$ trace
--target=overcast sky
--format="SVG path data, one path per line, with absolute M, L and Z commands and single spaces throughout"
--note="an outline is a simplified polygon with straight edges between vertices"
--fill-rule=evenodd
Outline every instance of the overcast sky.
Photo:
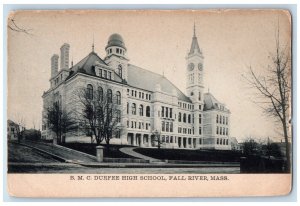
M 105 58 L 105 48 L 109 36 L 113 33 L 119 33 L 124 39 L 130 63 L 164 75 L 185 93 L 186 54 L 191 45 L 194 21 L 195 22 L 198 41 L 204 56 L 204 79 L 205 91 L 209 90 L 219 101 L 225 103 L 231 112 L 231 135 L 241 140 L 248 136 L 262 137 L 278 137 L 278 127 L 271 118 L 262 115 L 262 110 L 252 102 L 255 98 L 252 91 L 248 89 L 241 75 L 246 73 L 249 65 L 253 66 L 254 70 L 262 74 L 266 74 L 266 66 L 269 62 L 268 55 L 275 49 L 275 33 L 279 21 L 280 35 L 280 42 L 287 43 L 290 39 L 290 21 L 287 13 L 272 11 L 232 11 L 208 11 L 188 12 L 184 11 L 170 12 L 161 12 L 157 11 L 147 12 L 124 11 L 72 12 L 24 12 L 16 13 L 13 17 L 18 25 L 24 28 L 29 28 L 32 35 L 8 31 L 8 118 L 15 120 L 24 118 L 26 122 L 26 127 L 41 127 L 42 97 L 43 91 L 48 90 L 50 85 L 50 58 L 54 53 L 59 54 L 61 45 L 66 42 L 70 44 L 70 58 L 76 63 L 91 52 L 94 34 L 95 51 L 101 58 Z

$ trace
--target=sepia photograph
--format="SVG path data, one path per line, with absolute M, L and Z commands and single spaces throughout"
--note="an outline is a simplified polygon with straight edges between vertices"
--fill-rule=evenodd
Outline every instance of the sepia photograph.
M 159 181 L 171 185 L 172 181 L 230 182 L 236 177 L 241 179 L 246 175 L 259 175 L 263 179 L 282 177 L 281 187 L 274 189 L 274 193 L 265 189 L 268 195 L 286 194 L 291 190 L 292 158 L 292 19 L 289 10 L 221 9 L 201 10 L 12 10 L 7 19 L 7 168 L 9 189 L 12 194 L 26 196 L 25 185 L 21 193 L 22 186 L 16 186 L 24 176 L 36 178 L 40 175 L 47 175 L 49 181 L 53 175 L 61 175 L 70 182 L 97 181 Z M 85 196 L 98 196 L 99 192 L 81 194 Z M 242 195 L 252 195 L 244 191 L 240 191 Z M 144 192 L 136 196 L 148 196 Z M 231 190 L 238 193 L 239 187 Z M 195 197 L 201 193 L 190 193 Z M 219 194 L 212 190 L 213 195 Z

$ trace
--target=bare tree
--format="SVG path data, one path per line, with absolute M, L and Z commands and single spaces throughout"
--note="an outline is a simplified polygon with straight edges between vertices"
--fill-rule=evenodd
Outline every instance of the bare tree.
M 289 130 L 290 113 L 291 89 L 291 73 L 290 48 L 289 44 L 283 47 L 280 45 L 279 36 L 279 28 L 278 26 L 276 37 L 276 46 L 275 53 L 270 54 L 270 58 L 271 62 L 267 67 L 269 74 L 264 76 L 255 73 L 251 65 L 249 68 L 249 74 L 244 76 L 247 82 L 256 92 L 258 98 L 255 102 L 261 107 L 266 115 L 273 117 L 276 122 L 280 124 L 282 128 L 285 141 L 287 164 L 287 170 L 290 171 L 290 159 Z
M 24 28 L 17 24 L 15 19 L 13 18 L 8 18 L 8 22 L 7 25 L 9 30 L 10 28 L 10 30 L 15 32 L 24 33 L 28 35 L 32 35 L 33 34 L 29 32 L 33 29 Z
M 120 136 L 122 128 L 121 125 L 121 114 L 122 110 L 121 99 L 121 94 L 119 91 L 113 92 L 112 88 L 106 84 L 98 84 L 95 89 L 90 83 L 86 88 L 81 88 L 76 92 L 79 100 L 79 105 L 78 116 L 82 130 L 91 137 L 92 142 L 94 137 L 97 145 L 104 141 L 109 148 L 110 140 L 115 136 Z
M 57 144 L 60 144 L 65 142 L 65 138 L 61 138 L 64 137 L 68 133 L 75 131 L 78 127 L 77 121 L 74 118 L 71 111 L 67 113 L 67 111 L 62 109 L 59 103 L 54 103 L 52 106 L 47 109 L 46 117 L 45 118 L 47 121 L 49 125 L 49 129 L 53 131 L 56 135 Z
M 156 130 L 152 132 L 152 134 L 154 137 L 152 140 L 152 142 L 156 143 L 156 144 L 158 148 L 159 149 L 160 149 L 162 144 L 165 142 L 161 137 L 161 132 L 157 130 Z

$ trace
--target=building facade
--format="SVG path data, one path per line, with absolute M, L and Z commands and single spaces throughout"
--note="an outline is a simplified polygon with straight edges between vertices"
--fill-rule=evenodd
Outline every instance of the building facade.
M 203 83 L 204 57 L 198 43 L 194 27 L 194 32 L 190 49 L 186 57 L 186 93 L 181 91 L 164 76 L 130 64 L 124 40 L 119 34 L 113 34 L 109 37 L 106 49 L 106 56 L 102 59 L 93 51 L 76 64 L 69 65 L 69 44 L 65 44 L 61 47 L 60 70 L 58 70 L 59 56 L 55 53 L 51 58 L 51 68 L 50 89 L 43 94 L 43 116 L 44 118 L 48 107 L 55 102 L 59 102 L 63 109 L 75 111 L 79 109 L 75 102 L 74 91 L 81 87 L 85 87 L 92 93 L 98 91 L 101 84 L 109 85 L 113 94 L 117 94 L 120 104 L 120 133 L 112 138 L 110 144 L 123 144 L 144 147 L 156 147 L 155 138 L 159 135 L 162 143 L 161 147 L 166 148 L 199 149 L 214 149 L 227 150 L 231 149 L 230 136 L 230 111 L 210 93 L 205 93 Z M 43 118 L 42 138 L 47 139 L 56 138 L 48 128 L 47 120 Z M 75 141 L 80 138 L 90 141 L 90 138 L 78 135 L 66 137 Z

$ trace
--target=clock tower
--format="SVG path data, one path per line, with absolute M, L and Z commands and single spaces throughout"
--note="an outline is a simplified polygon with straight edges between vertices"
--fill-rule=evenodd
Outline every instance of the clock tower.
M 202 52 L 199 47 L 198 41 L 196 35 L 195 24 L 194 27 L 194 32 L 192 40 L 192 42 L 190 50 L 187 55 L 186 60 L 187 65 L 186 78 L 186 86 L 187 96 L 191 99 L 193 103 L 199 103 L 199 104 L 203 103 L 203 92 L 204 88 L 203 83 L 203 62 L 204 56 L 203 58 Z

